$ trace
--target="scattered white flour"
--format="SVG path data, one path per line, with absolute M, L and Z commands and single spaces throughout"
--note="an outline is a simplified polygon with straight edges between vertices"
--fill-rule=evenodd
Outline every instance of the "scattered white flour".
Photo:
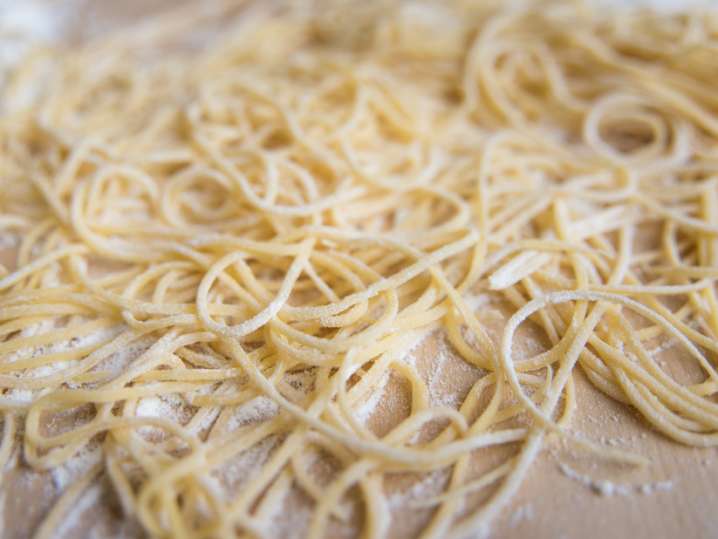
M 354 411 L 355 416 L 360 420 L 364 422 L 370 418 L 385 395 L 385 390 L 390 378 L 389 373 L 386 373 L 375 387 L 371 388 L 369 394 Z M 404 344 L 404 350 L 399 360 L 415 367 L 415 358 L 413 354 L 416 349 L 421 345 L 430 334 L 434 332 L 434 328 L 430 327 L 422 330 L 413 330 L 405 333 L 402 337 L 402 341 Z
M 535 515 L 535 512 L 532 504 L 528 503 L 517 507 L 512 514 L 509 520 L 509 526 L 512 528 L 516 527 L 519 524 L 524 521 L 529 521 L 533 519 Z
M 178 425 L 186 425 L 191 418 L 191 414 L 183 397 L 175 393 L 169 393 L 164 395 L 160 395 L 156 397 L 144 397 L 139 400 L 135 409 L 135 415 L 138 417 L 154 417 L 165 420 Z M 164 432 L 162 428 L 149 425 L 144 425 L 138 429 L 138 433 L 163 436 Z
M 267 397 L 263 396 L 258 396 L 236 408 L 228 419 L 226 425 L 227 431 L 232 431 L 249 424 L 267 421 L 279 413 L 279 407 L 274 401 Z
M 3 358 L 7 363 L 33 358 L 48 354 L 59 353 L 76 348 L 91 346 L 110 339 L 120 333 L 125 326 L 120 325 L 103 329 L 83 336 L 41 346 L 24 348 L 7 355 Z M 68 360 L 55 362 L 26 371 L 22 376 L 26 378 L 37 378 L 51 376 L 77 364 L 78 360 Z M 12 389 L 6 392 L 4 396 L 20 403 L 29 403 L 48 392 L 49 388 L 41 389 Z M 54 320 L 45 320 L 22 329 L 19 337 L 33 337 L 54 329 Z M 73 383 L 70 387 L 77 387 Z
M 119 334 L 126 327 L 123 325 L 119 325 L 108 328 L 105 328 L 89 334 L 71 339 L 67 341 L 63 341 L 42 347 L 34 355 L 60 352 L 76 348 L 83 348 L 99 344 L 110 340 Z M 48 376 L 62 371 L 69 367 L 77 364 L 78 360 L 72 360 L 53 363 L 32 370 L 33 377 Z
M 81 524 L 81 520 L 85 512 L 89 510 L 97 504 L 102 493 L 102 487 L 98 484 L 93 484 L 75 501 L 70 510 L 60 522 L 52 537 L 70 537 L 69 533 Z
M 6 363 L 11 363 L 34 357 L 41 355 L 47 351 L 51 351 L 52 347 L 41 346 L 37 347 L 20 348 L 21 349 L 6 355 L 3 359 Z M 28 404 L 34 401 L 40 390 L 24 389 L 11 389 L 4 393 L 4 397 L 20 404 Z M 35 324 L 33 324 L 22 329 L 19 334 L 20 338 L 33 337 L 40 335 L 53 329 L 54 323 L 52 320 L 43 320 Z M 52 369 L 46 369 L 47 372 Z
M 654 348 L 647 351 L 648 355 L 653 358 L 658 355 L 675 347 L 679 344 L 677 340 L 673 338 L 667 338 L 660 344 Z
M 309 527 L 312 514 L 311 510 L 312 506 L 309 502 L 298 502 L 295 496 L 292 496 L 292 491 L 288 490 L 282 500 L 261 516 L 262 520 L 261 524 L 264 529 L 264 537 L 288 539 L 301 539 L 305 537 L 305 532 Z
M 422 330 L 413 330 L 407 333 L 403 336 L 405 345 L 404 353 L 400 358 L 400 360 L 408 364 L 415 366 L 415 362 L 414 351 L 424 342 L 427 337 L 435 331 L 433 327 Z
M 673 486 L 673 481 L 668 480 L 666 481 L 650 483 L 646 483 L 638 486 L 638 489 L 641 494 L 651 494 L 657 492 L 664 491 L 664 492 L 672 490 Z
M 602 444 L 611 446 L 615 447 L 626 446 L 626 439 L 619 437 L 610 438 L 612 437 L 601 436 L 600 440 Z
M 38 347 L 28 347 L 20 349 L 5 356 L 3 360 L 7 363 L 11 363 L 20 360 L 31 358 L 41 354 L 45 349 L 45 347 L 42 346 Z M 20 331 L 19 336 L 21 338 L 33 337 L 46 332 L 52 329 L 54 324 L 53 320 L 45 320 L 28 326 Z
M 445 390 L 445 376 L 442 375 L 451 353 L 448 349 L 446 344 L 443 339 L 437 343 L 436 350 L 436 354 L 432 368 L 428 378 L 428 388 L 432 404 L 453 407 L 457 407 L 459 403 L 457 394 Z
M 23 359 L 27 359 L 40 356 L 45 354 L 56 353 L 78 348 L 90 346 L 112 338 L 120 333 L 125 327 L 123 324 L 108 328 L 104 328 L 93 333 L 67 340 L 39 346 L 23 348 L 4 357 L 5 361 L 9 363 Z M 29 326 L 20 332 L 20 337 L 33 337 L 55 329 L 53 320 L 46 320 Z M 39 376 L 36 371 L 53 373 L 58 370 L 62 370 L 63 366 L 71 364 L 71 362 L 60 362 L 53 364 L 44 366 L 33 370 L 34 376 Z M 49 366 L 50 370 L 46 371 Z
M 205 409 L 198 411 L 196 415 L 192 419 L 190 432 L 197 434 L 208 430 L 215 422 L 221 411 L 219 408 L 213 408 L 211 409 Z
M 95 446 L 91 448 L 84 448 L 60 466 L 54 467 L 50 472 L 53 484 L 57 491 L 61 492 L 81 477 L 102 459 L 102 452 L 100 446 Z
M 178 425 L 185 425 L 190 418 L 189 414 L 186 408 L 184 399 L 179 394 L 165 394 L 155 397 L 145 397 L 140 399 L 137 405 L 135 412 L 137 417 L 147 417 L 160 418 Z M 137 432 L 151 436 L 164 436 L 164 429 L 150 425 L 146 425 L 139 428 Z
M 433 496 L 439 495 L 443 490 L 449 477 L 449 471 L 445 469 L 440 469 L 427 473 L 405 490 L 393 494 L 387 497 L 388 504 L 390 508 L 404 508 L 414 502 L 425 500 Z
M 11 389 L 5 393 L 4 397 L 19 404 L 25 404 L 30 403 L 34 400 L 35 394 L 32 390 L 24 389 Z
M 277 436 L 269 436 L 251 447 L 224 465 L 216 469 L 219 474 L 220 482 L 225 490 L 224 495 L 230 498 L 235 497 L 237 488 L 250 479 L 258 472 L 269 457 L 278 440 Z
M 626 484 L 616 483 L 606 480 L 598 480 L 586 475 L 580 473 L 571 468 L 567 464 L 560 463 L 559 467 L 561 471 L 565 476 L 582 484 L 597 494 L 607 497 L 615 495 L 626 496 L 633 494 L 651 494 L 655 492 L 670 491 L 674 485 L 673 481 L 666 481 L 638 484 Z
M 354 411 L 355 417 L 360 421 L 365 422 L 369 419 L 384 396 L 386 387 L 390 378 L 389 373 L 385 373 L 380 380 L 378 385 L 372 388 L 368 398 L 364 399 L 358 407 Z
M 0 249 L 9 249 L 14 247 L 19 244 L 19 236 L 15 234 L 4 231 L 4 232 L 0 233 Z
M 444 406 L 457 409 L 460 407 L 463 397 L 462 384 L 467 392 L 470 385 L 465 385 L 462 381 L 475 380 L 478 372 L 476 367 L 463 360 L 459 360 L 447 340 L 441 338 L 436 341 L 434 350 L 435 352 L 430 371 L 427 375 L 427 387 L 432 405 L 439 406 Z
M 601 496 L 624 495 L 630 495 L 632 487 L 627 485 L 617 484 L 607 480 L 597 480 L 589 476 L 581 474 L 571 468 L 567 465 L 563 463 L 559 465 L 560 469 L 565 476 L 582 484 Z
M 112 354 L 101 361 L 95 366 L 94 370 L 107 372 L 114 377 L 127 370 L 130 364 L 149 348 L 155 341 L 150 338 L 144 338 L 136 341 Z
M 180 420 L 184 417 L 180 410 L 184 404 L 180 396 L 175 394 L 168 394 L 155 397 L 145 397 L 139 400 L 135 412 L 138 417 L 156 417 L 176 420 Z

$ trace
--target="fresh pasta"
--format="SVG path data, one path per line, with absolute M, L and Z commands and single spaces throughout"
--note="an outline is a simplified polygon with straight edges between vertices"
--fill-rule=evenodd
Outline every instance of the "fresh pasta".
M 430 511 L 419 534 L 423 538 L 464 537 L 485 528 L 511 499 L 552 437 L 599 458 L 643 466 L 643 456 L 606 446 L 568 428 L 578 403 L 574 378 L 580 370 L 596 389 L 638 411 L 647 423 L 672 440 L 698 448 L 718 445 L 718 298 L 718 101 L 714 93 L 718 19 L 712 11 L 663 14 L 641 9 L 598 10 L 580 2 L 317 2 L 216 3 L 201 13 L 195 5 L 63 51 L 34 50 L 7 76 L 0 100 L 0 237 L 5 238 L 0 276 L 0 407 L 4 417 L 0 464 L 8 463 L 19 446 L 24 462 L 38 470 L 52 470 L 91 447 L 102 456 L 61 497 L 35 534 L 48 539 L 79 495 L 102 476 L 109 482 L 127 518 L 136 519 L 149 537 L 274 537 L 277 511 L 301 497 L 309 517 L 294 532 L 313 539 L 334 536 L 392 537 L 397 512 L 388 492 L 391 477 L 446 472 L 442 490 L 408 504 Z M 467 366 L 466 389 L 455 402 L 438 402 L 408 351 L 427 335 L 439 336 Z M 357 410 L 396 388 L 386 380 L 400 381 L 409 396 L 405 412 L 382 432 Z M 508 310 L 498 340 L 472 300 L 486 293 Z M 681 380 L 659 362 L 654 347 L 663 341 L 681 347 L 680 362 L 696 376 Z M 227 470 L 240 455 L 265 451 L 237 485 L 228 485 Z M 496 447 L 505 458 L 476 475 L 470 463 Z M 542 351 L 516 354 L 521 329 L 533 331 Z M 152 402 L 171 406 L 179 415 L 143 412 Z M 216 36 L 196 43 L 205 26 Z

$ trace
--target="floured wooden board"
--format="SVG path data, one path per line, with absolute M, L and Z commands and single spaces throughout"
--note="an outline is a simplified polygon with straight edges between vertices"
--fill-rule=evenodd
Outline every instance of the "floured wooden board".
M 653 465 L 640 471 L 602 463 L 591 456 L 566 449 L 554 441 L 550 442 L 516 497 L 490 530 L 490 537 L 571 538 L 575 537 L 692 538 L 718 536 L 718 512 L 714 509 L 718 498 L 718 451 L 684 448 L 655 433 L 631 409 L 602 396 L 578 373 L 577 380 L 579 412 L 571 427 L 608 446 L 633 450 L 649 458 Z M 1 538 L 28 538 L 56 498 L 96 456 L 90 453 L 73 460 L 73 464 L 43 475 L 21 466 L 5 473 L 0 496 Z M 457 357 L 440 333 L 430 333 L 407 352 L 406 361 L 413 361 L 428 384 L 434 402 L 455 403 L 479 374 Z M 57 537 L 98 538 L 138 538 L 144 535 L 134 523 L 124 519 L 107 484 L 100 483 L 88 489 L 57 531 Z M 56 5 L 57 11 L 74 29 L 68 33 L 76 39 L 127 23 L 177 2 L 136 0 L 120 2 L 103 1 L 89 7 L 79 0 Z M 365 417 L 377 432 L 384 432 L 397 422 L 408 403 L 408 392 L 400 381 L 389 378 L 376 399 L 366 402 L 358 414 Z M 440 492 L 447 475 L 438 471 L 425 478 L 395 477 L 389 490 L 395 489 L 397 498 L 419 499 Z M 470 302 L 496 342 L 500 337 L 507 312 L 499 297 L 476 291 Z M 418 510 L 398 515 L 390 536 L 397 538 L 415 537 L 431 512 Z M 283 510 L 283 536 L 295 537 L 302 524 L 301 499 Z M 519 348 L 534 353 L 544 345 L 538 334 L 526 329 L 519 336 Z M 680 369 L 678 350 L 669 344 L 665 343 L 662 360 Z M 0 246 L 0 263 L 11 259 L 12 245 Z M 246 474 L 252 458 L 240 465 L 226 474 Z M 173 413 L 159 404 L 147 413 Z M 346 536 L 346 530 L 337 530 L 338 536 Z M 678 377 L 692 374 L 677 372 Z M 259 408 L 257 414 L 268 412 Z

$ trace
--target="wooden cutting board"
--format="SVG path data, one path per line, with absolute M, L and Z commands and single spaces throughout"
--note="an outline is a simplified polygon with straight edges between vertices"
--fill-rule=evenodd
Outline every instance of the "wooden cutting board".
M 595 458 L 563 448 L 556 442 L 550 443 L 530 472 L 518 495 L 492 527 L 491 537 L 508 539 L 530 537 L 539 539 L 614 538 L 648 539 L 669 538 L 692 539 L 718 537 L 718 451 L 714 449 L 692 449 L 675 444 L 652 430 L 634 411 L 600 394 L 579 373 L 577 377 L 578 413 L 572 426 L 587 436 L 606 444 L 636 451 L 650 459 L 651 467 L 639 470 L 598 462 Z M 34 523 L 39 521 L 57 494 L 47 488 L 48 476 L 20 470 L 11 473 L 3 483 L 3 497 L 0 501 L 4 525 L 0 532 L 0 538 L 15 539 L 29 537 Z M 130 24 L 168 7 L 179 4 L 180 0 L 96 0 L 71 0 L 65 4 L 56 3 L 75 27 L 74 38 L 100 33 L 109 28 Z M 102 521 L 100 532 L 102 537 L 141 537 L 138 530 L 122 520 L 116 509 L 101 495 L 86 518 L 77 525 L 66 530 L 62 537 L 97 538 L 98 522 Z M 430 364 L 439 355 L 440 339 L 434 335 L 424 344 L 422 353 Z M 668 350 L 665 358 L 680 370 L 679 350 Z

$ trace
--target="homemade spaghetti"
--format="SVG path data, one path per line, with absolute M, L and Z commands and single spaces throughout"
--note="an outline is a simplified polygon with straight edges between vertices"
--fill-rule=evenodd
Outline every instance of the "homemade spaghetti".
M 36 534 L 48 538 L 78 495 L 102 474 L 108 478 L 124 509 L 151 537 L 272 537 L 273 516 L 297 491 L 308 500 L 311 516 L 302 533 L 320 539 L 342 528 L 362 537 L 390 537 L 393 519 L 385 483 L 391 474 L 449 471 L 442 493 L 415 503 L 433 509 L 421 537 L 462 537 L 487 525 L 514 494 L 550 435 L 603 458 L 641 464 L 643 458 L 601 445 L 566 429 L 576 408 L 574 377 L 578 368 L 601 392 L 638 410 L 651 426 L 676 442 L 701 447 L 718 445 L 718 299 L 718 98 L 715 94 L 718 18 L 708 13 L 599 12 L 573 2 L 494 3 L 457 1 L 440 3 L 370 2 L 360 8 L 348 2 L 289 2 L 242 8 L 226 3 L 198 15 L 196 6 L 64 52 L 36 50 L 9 77 L 0 102 L 0 234 L 17 242 L 0 266 L 0 406 L 5 416 L 0 461 L 6 463 L 20 444 L 24 461 L 38 470 L 51 470 L 89 447 L 100 448 L 102 459 L 65 492 Z M 404 357 L 413 342 L 430 332 L 441 332 L 477 376 L 456 407 L 431 400 L 425 377 Z M 385 386 L 388 375 L 410 388 L 409 410 L 386 432 L 378 433 L 355 410 Z M 466 297 L 488 290 L 512 308 L 499 343 Z M 265 444 L 272 448 L 238 489 L 227 486 L 222 470 L 234 459 Z M 666 340 L 682 347 L 681 361 L 696 373 L 692 380 L 678 379 L 651 349 Z M 542 332 L 546 346 L 541 352 L 517 360 L 514 335 L 523 324 Z M 138 412 L 146 398 L 167 399 L 181 408 L 183 420 Z M 469 463 L 496 445 L 505 448 L 505 459 L 478 476 Z M 221 37 L 199 47 L 189 36 L 206 21 L 223 22 Z M 233 413 L 266 398 L 271 412 L 232 425 Z

